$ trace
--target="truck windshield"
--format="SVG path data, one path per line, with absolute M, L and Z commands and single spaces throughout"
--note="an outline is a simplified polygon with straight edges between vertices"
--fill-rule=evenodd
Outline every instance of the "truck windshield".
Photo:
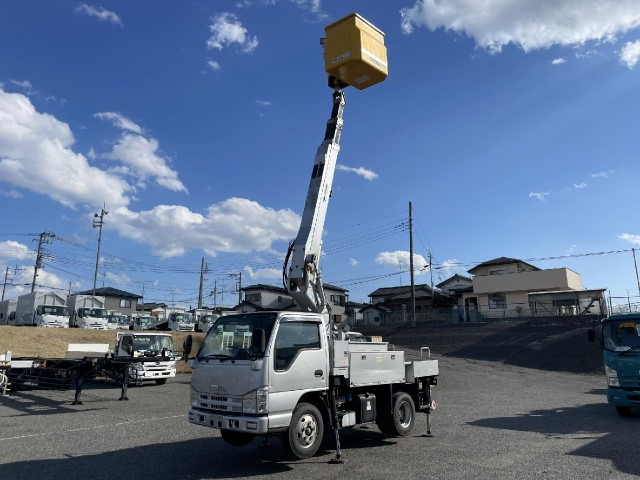
M 168 335 L 134 335 L 134 351 L 145 351 L 160 352 L 164 349 L 169 352 L 174 352 L 175 348 L 172 337 Z
M 640 318 L 636 319 L 627 319 L 618 321 L 606 322 L 603 329 L 603 344 L 605 349 L 616 351 L 627 351 L 631 349 L 640 350 Z
M 68 310 L 66 306 L 51 306 L 43 305 L 42 308 L 42 314 L 48 315 L 61 316 L 68 316 Z
M 261 329 L 265 330 L 265 340 L 270 337 L 278 313 L 266 313 L 231 315 L 218 318 L 203 341 L 197 356 L 199 360 L 206 358 L 212 358 L 247 359 L 255 356 L 262 357 L 265 352 L 260 352 L 252 347 L 252 337 L 254 330 Z
M 195 323 L 194 317 L 190 314 L 176 314 L 174 318 L 175 322 L 186 323 Z
M 97 318 L 103 318 L 107 317 L 107 313 L 106 309 L 98 308 L 85 308 L 84 311 L 84 316 L 88 317 Z

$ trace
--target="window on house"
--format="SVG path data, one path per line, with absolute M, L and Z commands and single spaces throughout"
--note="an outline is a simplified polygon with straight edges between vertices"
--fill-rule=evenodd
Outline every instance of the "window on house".
M 506 309 L 506 295 L 501 293 L 497 294 L 490 294 L 488 297 L 488 301 L 489 309 Z
M 245 296 L 245 300 L 249 302 L 260 302 L 261 298 L 261 294 L 259 293 L 252 293 L 250 294 L 246 294 Z
M 488 273 L 491 275 L 500 275 L 508 273 L 506 269 L 499 269 L 497 270 L 492 270 Z
M 120 307 L 123 308 L 131 308 L 131 303 L 132 303 L 131 299 L 120 299 Z

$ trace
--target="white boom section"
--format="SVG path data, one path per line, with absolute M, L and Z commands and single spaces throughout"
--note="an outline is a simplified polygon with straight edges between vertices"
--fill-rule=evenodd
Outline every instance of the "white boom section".
M 283 270 L 284 287 L 303 311 L 324 314 L 328 322 L 328 310 L 320 277 L 319 264 L 322 242 L 322 236 L 334 175 L 337 159 L 340 148 L 339 142 L 343 125 L 342 115 L 345 104 L 344 94 L 339 88 L 333 92 L 333 106 L 331 116 L 327 123 L 324 140 L 317 149 L 300 228 L 296 238 L 289 247 Z

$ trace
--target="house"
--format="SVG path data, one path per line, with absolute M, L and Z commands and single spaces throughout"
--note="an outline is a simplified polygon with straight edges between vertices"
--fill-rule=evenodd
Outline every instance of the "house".
M 290 310 L 295 311 L 299 309 L 292 298 L 283 287 L 261 284 L 246 286 L 241 289 L 244 294 L 244 301 L 234 307 L 234 310 L 239 313 L 270 310 Z M 348 296 L 348 291 L 339 287 L 327 284 L 323 284 L 325 295 L 328 305 L 331 310 L 332 320 L 339 323 L 344 319 L 346 319 L 345 308 Z
M 400 286 L 398 287 L 386 287 L 380 288 L 369 294 L 371 305 L 362 310 L 365 325 L 376 324 L 379 320 L 383 324 L 402 324 L 411 323 L 411 286 Z M 432 291 L 430 286 L 423 284 L 414 286 L 415 296 L 416 322 L 450 321 L 457 315 L 455 311 L 456 300 L 447 294 L 436 290 Z M 368 308 L 375 305 L 377 309 Z M 374 319 L 380 317 L 378 321 Z
M 362 310 L 369 305 L 357 302 L 347 301 L 345 305 L 345 313 L 347 320 L 347 324 L 351 327 L 356 327 L 364 324 L 364 318 Z
M 565 315 L 568 313 L 602 315 L 606 312 L 606 304 L 604 296 L 605 289 L 587 290 L 583 287 L 581 275 L 567 268 L 541 269 L 520 259 L 500 257 L 480 264 L 467 271 L 472 275 L 472 292 L 462 292 L 466 321 L 473 321 L 482 318 L 500 318 Z
M 105 298 L 105 302 L 104 309 L 117 311 L 125 315 L 130 316 L 136 312 L 138 299 L 142 298 L 141 296 L 111 287 L 95 288 L 95 296 L 100 296 Z M 77 295 L 94 295 L 94 290 L 92 289 L 82 292 L 78 292 Z
M 463 306 L 462 297 L 462 293 L 473 292 L 473 283 L 472 278 L 457 274 L 454 275 L 436 285 L 442 292 L 456 299 L 458 306 Z

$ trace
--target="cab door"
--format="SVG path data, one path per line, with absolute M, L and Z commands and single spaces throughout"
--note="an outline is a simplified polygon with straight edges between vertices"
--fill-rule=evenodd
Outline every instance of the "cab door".
M 302 317 L 285 317 L 280 320 L 271 349 L 269 375 L 269 397 L 270 427 L 288 426 L 291 414 L 300 397 L 306 392 L 326 389 L 328 385 L 328 353 L 321 319 L 310 319 Z

